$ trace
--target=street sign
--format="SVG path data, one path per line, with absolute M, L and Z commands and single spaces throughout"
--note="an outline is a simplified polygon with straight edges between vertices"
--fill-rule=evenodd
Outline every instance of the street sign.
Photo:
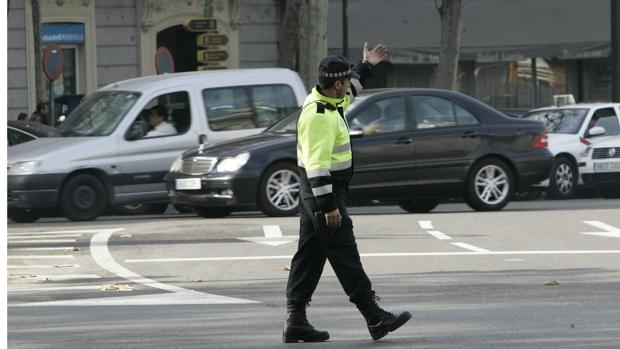
M 202 47 L 207 46 L 222 46 L 227 44 L 228 42 L 228 38 L 226 35 L 220 34 L 201 34 L 197 36 L 197 45 Z
M 197 53 L 197 61 L 202 63 L 209 62 L 215 62 L 226 61 L 228 58 L 228 54 L 226 51 L 222 50 L 215 51 L 205 50 L 198 50 Z
M 174 60 L 170 51 L 165 47 L 159 47 L 156 52 L 155 59 L 155 63 L 157 74 L 174 73 L 175 69 Z
M 53 44 L 46 47 L 44 51 L 43 58 L 43 68 L 45 76 L 51 81 L 58 79 L 62 75 L 64 62 L 64 58 L 60 46 Z
M 217 28 L 217 22 L 215 18 L 200 18 L 198 19 L 188 19 L 184 21 L 183 26 L 187 31 L 194 32 L 198 32 L 215 31 Z

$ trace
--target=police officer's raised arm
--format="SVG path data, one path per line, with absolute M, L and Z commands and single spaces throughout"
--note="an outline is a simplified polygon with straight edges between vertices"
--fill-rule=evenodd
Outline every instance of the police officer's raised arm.
M 362 62 L 355 65 L 352 69 L 354 73 L 351 79 L 351 84 L 349 89 L 347 92 L 349 103 L 344 107 L 346 108 L 362 90 L 366 81 L 371 74 L 371 68 L 382 61 L 387 56 L 388 52 L 387 47 L 383 44 L 379 44 L 369 51 L 367 42 L 365 42 L 363 49 L 363 58 Z

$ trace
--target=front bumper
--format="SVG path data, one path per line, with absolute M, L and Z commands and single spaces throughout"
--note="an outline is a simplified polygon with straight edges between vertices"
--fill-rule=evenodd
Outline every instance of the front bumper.
M 180 173 L 168 173 L 165 177 L 166 189 L 173 204 L 182 205 L 212 207 L 247 207 L 256 205 L 257 192 L 261 173 L 261 169 L 243 169 L 235 173 L 229 174 L 216 173 L 197 176 L 187 175 Z M 200 178 L 201 188 L 194 190 L 177 190 L 175 186 L 176 180 L 184 178 Z
M 49 208 L 57 206 L 59 193 L 62 182 L 66 175 L 64 174 L 36 174 L 32 175 L 7 175 L 7 208 Z

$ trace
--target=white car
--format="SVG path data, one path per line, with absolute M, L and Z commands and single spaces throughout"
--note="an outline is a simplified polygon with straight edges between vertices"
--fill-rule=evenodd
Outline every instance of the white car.
M 620 197 L 620 135 L 611 136 L 604 139 L 598 139 L 597 135 L 604 134 L 606 130 L 602 127 L 594 127 L 590 132 L 593 145 L 587 149 L 580 160 L 580 170 L 582 179 L 585 184 L 593 186 L 605 197 Z
M 554 199 L 564 199 L 571 198 L 575 193 L 576 186 L 583 183 L 579 174 L 580 165 L 578 161 L 587 148 L 592 145 L 590 129 L 597 126 L 604 128 L 604 134 L 596 136 L 597 142 L 601 142 L 609 138 L 620 135 L 620 103 L 595 103 L 591 104 L 575 104 L 558 107 L 548 107 L 533 110 L 525 114 L 523 118 L 542 121 L 546 124 L 548 135 L 548 149 L 554 156 L 554 162 L 551 168 L 549 179 L 538 184 L 537 187 L 545 188 L 548 196 Z

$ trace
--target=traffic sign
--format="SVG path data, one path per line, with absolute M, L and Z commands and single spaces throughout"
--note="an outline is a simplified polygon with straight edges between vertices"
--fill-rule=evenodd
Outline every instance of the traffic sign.
M 175 69 L 174 60 L 170 51 L 165 47 L 159 47 L 156 52 L 155 58 L 155 62 L 157 74 L 170 73 L 174 73 Z
M 63 73 L 64 57 L 61 48 L 57 45 L 53 44 L 46 47 L 44 51 L 43 58 L 43 68 L 45 76 L 51 81 L 58 79 Z
M 185 30 L 193 32 L 198 32 L 215 31 L 217 28 L 217 20 L 214 18 L 200 18 L 198 19 L 188 19 L 184 21 L 183 26 Z
M 227 51 L 221 50 L 216 51 L 204 50 L 198 50 L 197 53 L 197 61 L 202 63 L 209 62 L 218 62 L 225 61 L 228 59 L 228 55 Z
M 207 46 L 219 46 L 226 45 L 228 42 L 228 38 L 226 35 L 220 34 L 201 34 L 197 36 L 197 45 L 202 47 Z

